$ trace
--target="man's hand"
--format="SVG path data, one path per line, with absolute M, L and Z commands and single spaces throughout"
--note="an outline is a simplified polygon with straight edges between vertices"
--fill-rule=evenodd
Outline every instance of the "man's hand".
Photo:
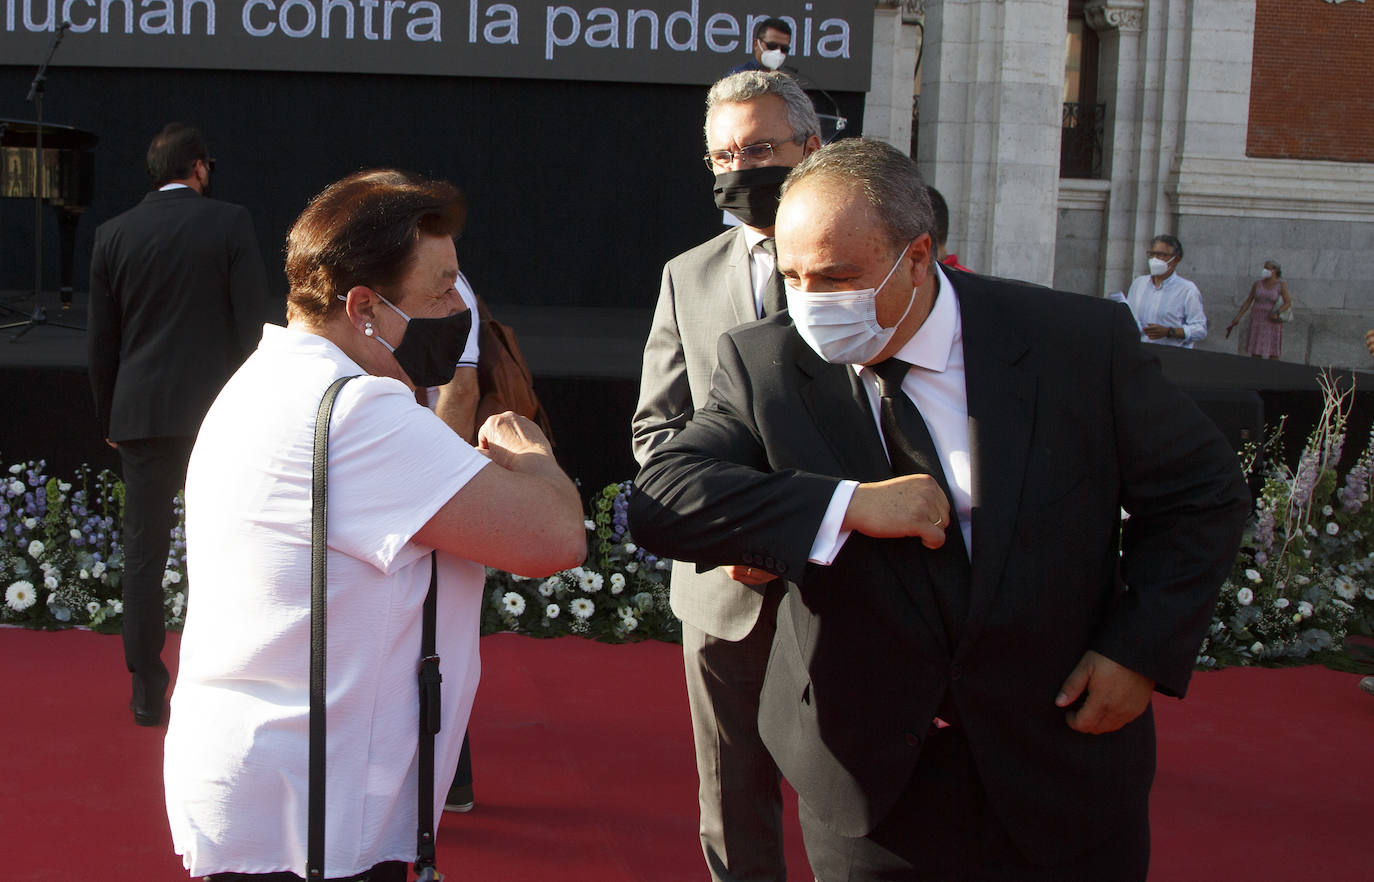
M 1170 335 L 1172 328 L 1163 325 L 1152 323 L 1148 323 L 1143 326 L 1142 330 L 1148 338 L 1154 340 L 1168 337 Z
M 1097 652 L 1088 650 L 1064 683 L 1055 701 L 1056 706 L 1063 708 L 1074 704 L 1086 690 L 1087 696 L 1082 706 L 1065 714 L 1070 729 L 1087 734 L 1100 734 L 1116 731 L 1141 715 L 1149 704 L 1154 688 L 1154 681 L 1113 661 Z
M 919 537 L 925 546 L 933 549 L 941 547 L 945 540 L 945 529 L 950 526 L 950 504 L 935 478 L 925 474 L 901 476 L 881 482 L 859 484 L 855 490 L 844 518 L 841 530 L 852 530 L 877 538 Z
M 1372 357 L 1374 355 L 1374 329 L 1368 330 L 1365 335 L 1365 341 L 1367 349 Z
M 724 568 L 730 578 L 743 584 L 751 586 L 762 585 L 776 578 L 773 574 L 765 570 L 738 565 L 731 565 Z

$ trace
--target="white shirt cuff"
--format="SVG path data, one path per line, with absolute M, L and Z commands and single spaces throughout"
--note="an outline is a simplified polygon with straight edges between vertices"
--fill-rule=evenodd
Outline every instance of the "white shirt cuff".
M 859 483 L 851 480 L 843 480 L 837 486 L 819 528 L 809 556 L 810 562 L 827 566 L 831 564 L 843 546 L 851 531 L 841 529 L 848 506 Z

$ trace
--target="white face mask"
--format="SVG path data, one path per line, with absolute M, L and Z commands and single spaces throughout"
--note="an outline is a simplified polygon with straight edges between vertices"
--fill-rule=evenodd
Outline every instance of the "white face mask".
M 1259 278 L 1263 280 L 1272 277 L 1272 271 L 1267 267 L 1262 267 Z
M 760 57 L 761 64 L 770 70 L 777 70 L 782 66 L 786 59 L 786 54 L 781 50 L 765 50 Z
M 1148 262 L 1149 271 L 1152 276 L 1162 276 L 1169 271 L 1169 262 L 1156 258 L 1150 258 Z
M 876 288 L 821 293 L 800 291 L 789 283 L 785 284 L 789 312 L 799 333 L 809 346 L 828 362 L 838 364 L 867 364 L 881 352 L 909 312 L 915 298 L 915 288 L 901 318 L 890 327 L 882 328 L 876 317 L 876 297 L 905 259 L 910 243 L 906 244 L 896 262 Z

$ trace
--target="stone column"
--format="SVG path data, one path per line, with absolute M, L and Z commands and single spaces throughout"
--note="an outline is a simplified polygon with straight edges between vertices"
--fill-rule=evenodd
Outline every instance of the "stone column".
M 879 7 L 875 10 L 871 86 L 864 104 L 863 136 L 886 142 L 906 153 L 910 150 L 912 113 L 918 27 L 905 23 L 903 11 L 895 6 Z
M 1049 284 L 1053 277 L 1067 10 L 1067 0 L 948 0 L 927 3 L 927 41 L 924 59 L 918 161 L 924 174 L 945 196 L 951 208 L 950 246 L 965 264 L 980 272 Z

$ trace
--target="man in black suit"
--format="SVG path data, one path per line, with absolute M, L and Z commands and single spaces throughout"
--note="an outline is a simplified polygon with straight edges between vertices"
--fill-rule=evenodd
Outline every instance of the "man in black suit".
M 1144 880 L 1149 862 L 1148 796 L 1155 766 L 1151 692 L 1182 696 L 1220 585 L 1233 559 L 1250 499 L 1235 457 L 1209 419 L 1163 378 L 1128 312 L 1115 303 L 940 268 L 932 258 L 932 212 L 922 179 L 910 159 L 881 143 L 851 138 L 815 152 L 789 175 L 777 218 L 778 266 L 788 284 L 788 311 L 724 334 L 710 400 L 678 435 L 653 451 L 637 480 L 629 517 L 636 541 L 657 553 L 709 566 L 742 561 L 788 579 L 760 703 L 761 737 L 798 793 L 804 838 L 817 879 Z
M 255 347 L 269 313 L 265 274 L 250 216 L 244 208 L 207 198 L 214 162 L 198 130 L 173 122 L 154 137 L 147 154 L 147 171 L 155 189 L 139 205 L 101 225 L 96 232 L 91 271 L 88 341 L 89 372 L 97 413 L 106 442 L 119 451 L 126 491 L 122 530 L 124 552 L 122 628 L 126 663 L 132 675 L 131 709 L 137 725 L 152 726 L 162 723 L 169 674 L 160 656 L 165 639 L 162 582 L 174 520 L 173 499 L 184 483 L 189 453 L 204 414 L 226 380 Z

